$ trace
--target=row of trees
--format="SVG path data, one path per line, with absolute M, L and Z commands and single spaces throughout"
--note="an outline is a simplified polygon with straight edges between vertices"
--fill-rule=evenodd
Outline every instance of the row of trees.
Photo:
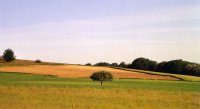
M 177 60 L 174 60 L 166 62 L 162 62 L 158 64 L 157 63 L 157 67 L 156 71 L 166 72 L 178 74 L 192 75 L 196 76 L 200 76 L 200 64 L 188 62 L 189 61 Z
M 108 66 L 117 67 L 128 68 L 144 70 L 157 71 L 170 73 L 179 74 L 192 75 L 196 76 L 200 76 L 200 64 L 190 62 L 181 60 L 174 60 L 166 62 L 157 63 L 156 61 L 150 60 L 146 58 L 136 58 L 131 64 L 127 64 L 124 62 L 119 63 L 121 64 L 115 63 L 110 64 L 106 62 L 100 62 L 93 65 L 96 66 Z M 6 49 L 8 50 L 5 50 L 2 56 L 3 60 L 7 62 L 10 62 L 15 60 L 15 58 L 14 51 L 10 49 Z M 37 60 L 34 62 L 38 63 L 41 63 L 41 60 Z M 93 64 L 88 63 L 86 65 L 90 66 Z
M 119 63 L 121 64 L 115 63 L 110 63 L 112 64 L 105 62 L 100 62 L 95 64 L 92 66 L 106 66 L 119 67 L 126 68 L 127 66 L 128 65 L 124 62 Z M 91 66 L 93 65 L 91 64 L 91 63 L 88 63 L 84 65 Z
M 155 61 L 145 58 L 136 58 L 131 64 L 127 64 L 124 62 L 119 63 L 121 64 L 114 63 L 110 64 L 105 62 L 102 62 L 94 64 L 94 66 L 105 66 L 120 67 L 125 68 L 138 69 L 143 70 L 156 71 L 169 73 L 180 74 L 189 75 L 200 76 L 200 64 L 190 62 L 181 60 L 173 60 L 166 62 L 166 61 L 159 63 Z
M 196 76 L 200 76 L 200 64 L 190 62 L 181 60 L 182 59 L 178 60 L 173 60 L 166 62 L 166 61 L 159 63 L 158 63 L 155 61 L 144 58 L 139 58 L 135 60 L 134 60 L 131 65 L 127 66 L 130 68 L 145 70 L 155 71 L 171 73 L 178 74 L 192 75 Z

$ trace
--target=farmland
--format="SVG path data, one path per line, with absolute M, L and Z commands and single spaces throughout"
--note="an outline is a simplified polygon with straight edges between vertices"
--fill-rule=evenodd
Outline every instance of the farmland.
M 200 109 L 200 21 L 200 4 L 199 0 L 109 0 L 0 0 L 0 101 L 0 109 Z
M 129 71 L 127 71 L 116 69 L 105 67 L 98 67 L 88 66 L 70 65 L 32 65 L 28 66 L 8 66 L 0 67 L 0 71 L 3 72 L 16 72 L 38 74 L 48 75 L 52 75 L 60 77 L 77 78 L 77 77 L 80 78 L 80 77 L 83 78 L 88 77 L 94 72 L 104 70 L 111 72 L 114 76 L 116 78 L 132 78 L 149 79 L 155 79 L 172 80 L 176 80 L 178 79 L 169 76 L 165 76 L 153 75 L 141 73 Z
M 198 82 L 177 81 L 159 80 L 151 80 L 129 79 L 116 79 L 112 82 L 105 82 L 103 86 L 99 86 L 99 82 L 94 82 L 89 79 L 85 78 L 60 78 L 52 76 L 31 74 L 7 73 L 0 72 L 0 105 L 1 105 L 0 109 L 20 109 L 24 108 L 35 109 L 61 109 L 65 108 L 72 109 L 86 109 L 84 108 L 93 109 L 130 109 L 134 108 L 141 109 L 153 109 L 157 108 L 162 109 L 198 109 L 200 105 L 200 83 Z
M 18 60 L 14 63 L 8 63 L 0 65 L 0 109 L 61 109 L 65 108 L 70 109 L 131 109 L 135 108 L 138 109 L 198 109 L 200 105 L 200 82 L 195 82 L 185 81 L 183 79 L 169 75 L 145 71 L 139 71 L 135 70 L 104 67 L 59 64 L 49 63 L 45 63 L 37 64 L 31 61 Z M 111 82 L 104 82 L 102 87 L 100 86 L 100 82 L 94 81 L 88 78 L 92 73 L 100 70 L 110 71 L 113 75 L 115 79 Z M 195 81 L 199 79 L 199 77 L 195 77 Z M 192 77 L 188 76 L 183 76 L 186 77 Z M 193 80 L 193 76 L 191 80 Z

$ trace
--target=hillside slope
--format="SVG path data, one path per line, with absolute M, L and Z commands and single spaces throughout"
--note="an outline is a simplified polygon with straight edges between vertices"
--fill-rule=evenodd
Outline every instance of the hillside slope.
M 130 71 L 126 71 L 118 69 L 115 69 L 107 67 L 99 67 L 89 66 L 71 65 L 31 65 L 27 66 L 4 66 L 0 67 L 0 72 L 13 72 L 26 73 L 39 74 L 50 75 L 54 75 L 60 77 L 80 78 L 87 78 L 93 73 L 99 71 L 105 70 L 111 72 L 114 76 L 114 78 L 137 78 L 142 79 L 167 80 L 177 80 L 177 78 L 175 78 L 168 76 L 153 75 L 149 74 L 134 72 Z
M 47 62 L 37 63 L 35 63 L 35 61 L 31 60 L 15 59 L 17 60 L 8 63 L 8 62 L 3 61 L 2 57 L 0 57 L 0 66 L 20 66 L 35 65 L 64 65 L 60 63 Z

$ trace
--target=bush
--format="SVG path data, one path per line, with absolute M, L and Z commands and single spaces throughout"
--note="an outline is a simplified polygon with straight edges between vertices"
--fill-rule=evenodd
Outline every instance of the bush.
M 113 76 L 110 72 L 104 71 L 101 71 L 93 73 L 90 77 L 93 81 L 100 81 L 101 83 L 102 86 L 103 81 L 112 81 L 113 80 Z
M 118 63 L 113 63 L 109 66 L 118 67 Z
M 119 65 L 119 67 L 124 68 L 128 67 L 127 66 L 125 62 L 121 62 Z
M 93 64 L 89 63 L 84 64 L 87 66 L 91 66 Z
M 42 63 L 42 61 L 38 59 L 34 62 L 37 63 Z
M 93 66 L 110 66 L 110 64 L 105 62 L 100 62 L 98 63 L 97 63 Z
M 9 62 L 16 60 L 15 59 L 14 51 L 10 49 L 6 49 L 3 54 L 3 56 L 2 56 L 4 61 Z

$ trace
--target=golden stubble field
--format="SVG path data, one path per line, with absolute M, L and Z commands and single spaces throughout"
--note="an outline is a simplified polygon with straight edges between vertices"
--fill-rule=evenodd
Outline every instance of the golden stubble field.
M 0 72 L 11 72 L 26 73 L 39 74 L 50 75 L 54 75 L 60 77 L 78 78 L 83 78 L 88 77 L 93 73 L 97 71 L 101 71 L 103 70 L 111 72 L 113 74 L 114 78 L 136 78 L 143 79 L 168 80 L 176 80 L 178 79 L 169 76 L 165 76 L 153 75 L 141 73 L 129 71 L 127 71 L 116 69 L 111 68 L 107 67 L 100 67 L 88 66 L 70 65 L 31 65 L 29 66 L 4 66 L 0 67 Z

